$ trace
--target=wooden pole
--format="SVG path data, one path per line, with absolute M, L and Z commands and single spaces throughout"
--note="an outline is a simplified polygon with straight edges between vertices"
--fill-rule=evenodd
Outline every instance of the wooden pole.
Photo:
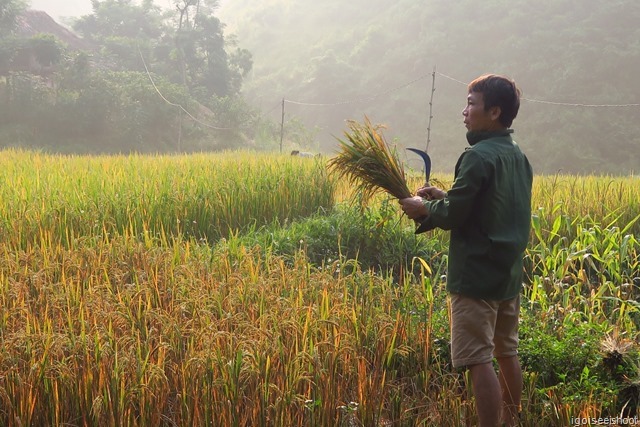
M 434 66 L 432 77 L 432 86 L 430 99 L 429 106 L 429 116 L 427 132 L 427 140 L 425 153 L 426 152 L 428 153 L 430 142 L 431 127 L 433 116 L 433 101 L 435 89 L 436 67 Z
M 178 153 L 182 154 L 182 134 L 183 116 L 183 112 L 181 108 L 179 111 L 178 137 Z
M 283 98 L 282 101 L 282 113 L 281 122 L 280 141 L 280 152 L 282 155 L 283 147 L 284 125 L 285 111 L 285 98 Z

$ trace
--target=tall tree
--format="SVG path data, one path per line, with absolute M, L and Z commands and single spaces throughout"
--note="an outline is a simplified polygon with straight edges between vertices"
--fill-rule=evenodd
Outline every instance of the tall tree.
M 17 18 L 20 14 L 20 13 L 26 9 L 26 4 L 24 0 L 0 0 L 0 36 L 6 35 L 12 32 L 15 28 L 17 24 Z
M 164 14 L 154 5 L 152 0 L 145 0 L 139 5 L 132 0 L 92 0 L 93 14 L 80 18 L 73 27 L 84 36 L 103 46 L 104 61 L 113 69 L 145 71 L 140 58 L 140 52 L 156 72 L 165 74 L 173 81 L 184 85 L 203 102 L 213 96 L 231 96 L 239 93 L 243 76 L 252 68 L 251 53 L 232 44 L 233 50 L 231 54 L 227 53 L 227 43 L 224 36 L 224 26 L 214 14 L 218 6 L 218 0 L 174 0 L 175 9 Z
M 6 73 L 7 68 L 16 52 L 19 47 L 19 43 L 12 35 L 16 27 L 20 13 L 25 10 L 27 4 L 22 0 L 0 0 L 0 74 Z
M 0 144 L 21 141 L 28 145 L 57 151 L 94 153 L 211 150 L 234 147 L 248 138 L 239 129 L 256 115 L 238 96 L 244 75 L 251 68 L 251 55 L 234 41 L 227 43 L 224 36 L 224 25 L 213 15 L 218 1 L 178 0 L 174 10 L 163 12 L 153 4 L 153 0 L 92 0 L 93 12 L 77 20 L 74 27 L 92 46 L 91 52 L 80 52 L 64 45 L 51 34 L 25 38 L 9 30 L 19 23 L 22 0 L 0 0 L 0 73 L 10 77 L 0 79 Z M 17 69 L 13 58 L 19 58 L 30 66 Z M 42 66 L 40 71 L 32 67 L 34 59 Z M 218 132 L 218 126 L 238 130 Z
M 161 11 L 151 0 L 145 0 L 139 5 L 131 0 L 92 0 L 93 13 L 79 18 L 74 24 L 74 29 L 88 39 L 102 46 L 103 59 L 112 69 L 125 70 L 143 70 L 139 54 L 141 50 L 147 57 L 168 28 L 163 23 Z
M 216 96 L 221 97 L 233 95 L 232 75 L 235 70 L 231 70 L 229 58 L 225 48 L 224 27 L 218 18 L 213 15 L 218 6 L 218 1 L 205 2 L 201 0 L 182 0 L 176 2 L 176 8 L 178 12 L 176 36 L 176 45 L 183 81 L 189 85 L 195 91 L 206 97 Z

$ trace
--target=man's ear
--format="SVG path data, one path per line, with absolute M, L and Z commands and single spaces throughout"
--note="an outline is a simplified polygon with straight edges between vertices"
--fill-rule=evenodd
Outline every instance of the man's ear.
M 495 107 L 491 107 L 489 111 L 490 115 L 490 117 L 493 121 L 497 121 L 499 118 L 501 114 L 501 108 L 498 106 L 493 106 Z

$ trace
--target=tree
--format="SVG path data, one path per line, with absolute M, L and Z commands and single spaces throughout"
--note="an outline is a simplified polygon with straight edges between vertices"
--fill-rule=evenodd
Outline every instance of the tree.
M 139 6 L 131 0 L 92 0 L 93 13 L 80 18 L 73 25 L 75 29 L 87 38 L 97 41 L 101 41 L 110 37 L 120 37 L 136 39 L 143 38 L 155 39 L 159 38 L 164 30 L 162 23 L 162 17 L 159 7 L 155 6 L 152 0 L 144 0 Z
M 223 23 L 213 15 L 217 1 L 181 0 L 174 11 L 163 12 L 149 0 L 92 0 L 93 12 L 76 21 L 73 28 L 97 48 L 87 52 L 77 51 L 48 34 L 38 34 L 29 38 L 9 32 L 0 32 L 0 76 L 4 72 L 8 77 L 0 80 L 0 124 L 2 144 L 17 144 L 65 152 L 100 153 L 198 151 L 236 147 L 247 140 L 244 132 L 245 124 L 254 120 L 257 112 L 251 110 L 238 95 L 244 77 L 252 65 L 250 53 L 225 40 Z M 22 0 L 0 0 L 0 19 L 3 31 L 19 22 L 18 10 Z
M 182 2 L 176 2 L 176 8 L 179 14 L 177 18 L 176 41 L 176 46 L 180 68 L 183 74 L 183 81 L 204 99 L 213 96 L 224 97 L 232 94 L 235 85 L 232 82 L 235 73 L 230 66 L 229 57 L 225 49 L 224 26 L 213 14 L 218 5 L 217 0 L 207 3 L 200 0 L 182 0 Z
M 27 45 L 31 52 L 33 52 L 34 57 L 41 66 L 45 67 L 49 67 L 57 64 L 61 61 L 63 53 L 63 49 L 60 43 L 52 35 L 46 34 L 39 34 L 29 39 Z
M 113 69 L 145 71 L 140 56 L 141 51 L 147 63 L 157 72 L 165 74 L 173 81 L 185 85 L 202 103 L 212 96 L 234 96 L 239 93 L 243 78 L 252 67 L 251 55 L 247 50 L 239 49 L 233 41 L 230 46 L 236 49 L 229 55 L 224 34 L 224 26 L 214 14 L 218 6 L 218 1 L 190 0 L 175 0 L 175 10 L 162 14 L 151 0 L 144 0 L 140 6 L 129 0 L 92 0 L 93 14 L 80 18 L 74 25 L 74 29 L 86 37 L 102 45 L 103 61 Z
M 26 6 L 23 0 L 0 0 L 0 75 L 5 74 L 8 66 L 11 62 L 19 47 L 19 43 L 13 36 L 13 32 L 17 26 L 18 18 L 21 12 L 25 10 Z
M 140 58 L 140 52 L 144 53 L 145 57 L 149 57 L 153 47 L 158 43 L 169 28 L 165 26 L 160 9 L 153 4 L 152 0 L 144 0 L 139 6 L 131 0 L 92 0 L 93 13 L 79 18 L 73 25 L 74 29 L 88 39 L 102 46 L 101 55 L 101 61 L 106 64 L 112 69 L 144 71 Z
M 13 31 L 17 24 L 17 18 L 20 14 L 20 13 L 26 9 L 26 4 L 24 0 L 0 0 L 0 36 L 5 36 Z

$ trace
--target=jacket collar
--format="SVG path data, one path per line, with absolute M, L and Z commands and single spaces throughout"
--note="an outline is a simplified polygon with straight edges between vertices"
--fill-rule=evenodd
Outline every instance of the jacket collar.
M 492 131 L 468 131 L 466 136 L 468 143 L 472 146 L 476 144 L 481 141 L 491 138 L 508 136 L 513 133 L 513 129 L 504 129 L 506 130 Z

